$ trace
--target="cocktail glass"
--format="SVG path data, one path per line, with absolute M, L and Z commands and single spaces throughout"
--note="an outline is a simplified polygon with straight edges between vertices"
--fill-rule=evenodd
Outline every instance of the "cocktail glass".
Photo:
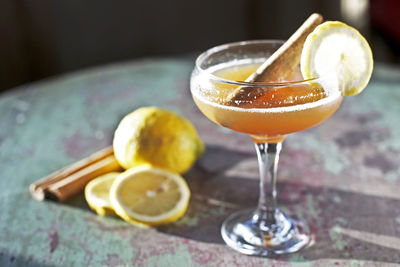
M 278 81 L 261 82 L 253 83 L 243 81 L 251 68 L 245 66 L 261 64 L 284 43 L 277 40 L 260 40 L 233 43 L 222 45 L 210 49 L 198 56 L 191 78 L 191 90 L 194 101 L 203 114 L 211 120 L 220 125 L 239 132 L 249 135 L 254 142 L 258 157 L 260 180 L 260 188 L 258 205 L 255 209 L 236 212 L 227 218 L 222 225 L 221 232 L 224 241 L 232 248 L 244 254 L 265 256 L 273 254 L 282 254 L 295 252 L 309 244 L 312 238 L 305 224 L 282 213 L 277 206 L 276 193 L 276 183 L 279 155 L 285 135 L 307 129 L 320 123 L 331 116 L 338 108 L 343 100 L 337 83 L 331 74 L 305 81 L 295 71 L 292 77 L 283 77 Z M 227 104 L 226 100 L 239 87 L 254 88 L 258 93 Z

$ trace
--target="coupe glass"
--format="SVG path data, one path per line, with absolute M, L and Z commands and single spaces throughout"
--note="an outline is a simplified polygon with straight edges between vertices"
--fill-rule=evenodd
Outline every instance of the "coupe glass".
M 224 241 L 232 248 L 244 254 L 265 256 L 273 254 L 283 254 L 297 251 L 310 243 L 311 236 L 303 222 L 295 220 L 282 213 L 277 206 L 276 191 L 276 181 L 279 156 L 284 138 L 287 134 L 297 132 L 314 126 L 328 118 L 337 110 L 343 100 L 337 84 L 333 76 L 329 75 L 304 81 L 301 76 L 283 77 L 277 81 L 250 83 L 227 78 L 217 74 L 218 70 L 228 67 L 233 69 L 244 64 L 261 64 L 279 48 L 283 42 L 278 40 L 258 40 L 225 44 L 207 50 L 198 57 L 191 78 L 191 93 L 196 104 L 203 114 L 211 120 L 224 127 L 249 135 L 254 142 L 258 158 L 260 178 L 259 182 L 260 188 L 258 205 L 255 209 L 236 212 L 227 218 L 222 225 L 221 232 Z M 230 103 L 225 102 L 227 98 L 238 87 L 257 90 L 258 94 L 245 97 Z M 295 93 L 314 87 L 322 89 L 324 95 L 317 100 L 307 101 L 314 93 L 304 96 Z M 257 97 L 269 94 L 269 99 L 282 99 L 273 105 L 266 104 Z

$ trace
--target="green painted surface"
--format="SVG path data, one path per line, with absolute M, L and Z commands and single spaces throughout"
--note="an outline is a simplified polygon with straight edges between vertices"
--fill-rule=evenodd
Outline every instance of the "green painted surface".
M 242 207 L 256 206 L 258 192 L 257 165 L 252 144 L 246 136 L 222 129 L 204 118 L 193 104 L 188 87 L 193 62 L 188 60 L 156 59 L 108 66 L 75 73 L 22 87 L 0 95 L 0 258 L 0 266 L 338 266 L 372 266 L 395 265 L 400 262 L 400 224 L 400 164 L 400 80 L 392 69 L 377 66 L 374 77 L 367 89 L 359 96 L 346 99 L 341 108 L 333 117 L 319 127 L 287 137 L 281 157 L 278 185 L 279 193 L 278 198 L 283 210 L 308 222 L 315 239 L 314 245 L 296 254 L 272 258 L 250 257 L 238 254 L 224 245 L 219 233 L 220 224 L 227 215 Z M 207 152 L 185 176 L 193 193 L 187 214 L 176 223 L 153 229 L 139 229 L 117 218 L 96 216 L 88 207 L 81 195 L 63 204 L 48 201 L 36 202 L 29 196 L 28 187 L 30 183 L 111 143 L 113 131 L 123 116 L 138 107 L 148 105 L 160 106 L 180 113 L 193 122 L 207 146 Z M 381 245 L 387 240 L 391 241 L 390 245 Z

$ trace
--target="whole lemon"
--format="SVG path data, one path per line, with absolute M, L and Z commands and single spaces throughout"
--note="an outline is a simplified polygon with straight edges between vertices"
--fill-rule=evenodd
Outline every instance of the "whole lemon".
M 195 161 L 204 151 L 204 145 L 192 124 L 186 119 L 179 115 L 167 110 L 156 107 L 142 107 L 127 115 L 122 119 L 117 128 L 114 135 L 113 146 L 115 156 L 120 165 L 126 169 L 143 164 L 148 164 L 157 167 L 166 169 L 176 173 L 183 173 L 189 169 Z

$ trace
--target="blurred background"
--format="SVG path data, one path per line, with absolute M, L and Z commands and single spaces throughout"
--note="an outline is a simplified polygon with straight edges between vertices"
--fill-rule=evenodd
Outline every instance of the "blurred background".
M 391 64 L 400 64 L 400 1 L 396 0 L 261 0 L 212 0 L 190 1 L 185 0 L 155 1 L 63 0 L 42 0 L 38 1 L 22 0 L 0 0 L 0 91 L 50 76 L 103 64 L 146 57 L 181 56 L 193 57 L 201 51 L 218 44 L 240 40 L 265 38 L 278 39 L 287 39 L 312 12 L 320 12 L 326 20 L 341 20 L 359 29 L 371 44 L 376 62 Z

